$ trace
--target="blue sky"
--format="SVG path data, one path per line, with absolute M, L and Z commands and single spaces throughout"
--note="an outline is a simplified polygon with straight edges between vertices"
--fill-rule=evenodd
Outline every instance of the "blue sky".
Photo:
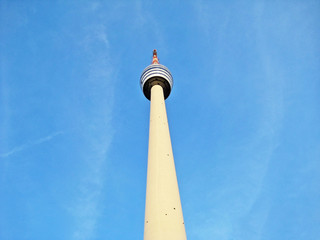
M 143 239 L 149 115 L 149 101 L 144 97 L 139 85 L 140 74 L 151 61 L 153 49 L 157 49 L 160 61 L 171 70 L 174 80 L 173 90 L 166 102 L 185 223 L 188 239 L 197 240 L 213 239 L 226 240 L 313 240 L 320 239 L 320 45 L 320 1 L 67 1 L 3 1 L 0 6 L 0 240 L 41 239 L 67 240 L 114 239 Z

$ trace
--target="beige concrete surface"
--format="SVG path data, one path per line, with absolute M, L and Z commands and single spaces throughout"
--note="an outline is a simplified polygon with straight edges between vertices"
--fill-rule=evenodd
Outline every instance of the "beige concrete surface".
M 186 235 L 180 198 L 175 168 L 167 117 L 164 96 L 162 87 L 160 85 L 156 85 L 151 88 L 150 118 L 149 137 L 148 168 L 147 175 L 146 205 L 145 208 L 145 217 L 144 240 L 186 240 Z

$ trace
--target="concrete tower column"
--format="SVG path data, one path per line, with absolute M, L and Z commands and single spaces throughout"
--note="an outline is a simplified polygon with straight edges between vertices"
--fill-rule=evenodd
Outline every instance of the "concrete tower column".
M 142 87 L 147 98 L 151 100 L 150 107 L 149 145 L 148 158 L 147 183 L 146 195 L 145 218 L 144 240 L 186 240 L 186 236 L 182 210 L 175 168 L 170 136 L 165 104 L 165 99 L 170 93 L 172 86 L 172 76 L 168 69 L 159 64 L 155 51 L 152 65 L 146 68 L 141 77 Z

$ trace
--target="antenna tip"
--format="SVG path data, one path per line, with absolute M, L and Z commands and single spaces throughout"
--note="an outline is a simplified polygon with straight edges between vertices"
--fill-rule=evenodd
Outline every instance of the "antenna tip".
M 159 64 L 159 61 L 157 55 L 157 51 L 155 48 L 153 51 L 153 57 L 152 64 Z

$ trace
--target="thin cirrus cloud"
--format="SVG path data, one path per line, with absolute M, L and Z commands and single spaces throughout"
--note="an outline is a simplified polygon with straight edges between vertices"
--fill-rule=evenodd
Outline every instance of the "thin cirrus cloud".
M 243 235 L 247 228 L 241 224 L 242 219 L 250 219 L 249 224 L 256 230 L 254 234 L 257 238 L 261 237 L 265 223 L 268 219 L 270 208 L 270 199 L 266 196 L 265 187 L 269 180 L 267 176 L 274 153 L 281 143 L 281 131 L 283 124 L 283 117 L 286 107 L 284 101 L 285 95 L 286 82 L 283 76 L 289 73 L 284 72 L 285 66 L 280 62 L 278 54 L 273 54 L 266 41 L 268 32 L 262 32 L 261 27 L 269 22 L 262 22 L 264 11 L 264 5 L 258 4 L 252 10 L 251 14 L 255 21 L 247 26 L 254 34 L 250 36 L 255 39 L 253 49 L 259 58 L 257 60 L 261 65 L 259 72 L 260 79 L 254 78 L 254 81 L 262 81 L 256 84 L 265 88 L 256 95 L 261 103 L 256 111 L 260 114 L 256 116 L 255 122 L 254 131 L 243 140 L 239 141 L 235 145 L 228 155 L 228 159 L 237 159 L 237 161 L 232 163 L 232 168 L 227 171 L 228 175 L 236 176 L 237 180 L 228 186 L 214 189 L 208 193 L 214 200 L 211 205 L 210 214 L 205 214 L 200 217 L 206 219 L 205 223 L 198 226 L 191 226 L 189 229 L 192 234 L 202 239 L 208 238 L 208 236 L 215 236 L 223 239 L 227 239 Z M 214 17 L 205 13 L 210 12 L 210 6 L 206 6 L 205 2 L 198 2 L 196 6 L 198 17 L 198 22 L 205 36 L 214 40 L 216 45 L 222 43 L 221 35 L 227 38 L 228 26 L 218 26 L 212 23 Z M 225 53 L 220 51 L 218 45 L 217 50 L 211 60 L 213 66 L 225 64 L 220 62 L 224 57 Z M 218 88 L 225 88 L 224 83 L 214 82 L 216 88 L 214 92 L 216 93 Z M 221 103 L 228 100 L 218 99 L 216 97 L 212 97 L 213 104 Z M 286 30 L 289 26 L 280 26 L 274 31 L 279 33 Z M 227 13 L 224 24 L 228 23 L 230 17 Z M 237 171 L 246 173 L 245 174 L 237 176 Z M 252 68 L 250 74 L 256 74 Z M 209 73 L 210 77 L 215 74 Z M 211 30 L 216 30 L 213 34 Z M 226 94 L 222 97 L 226 98 Z M 233 195 L 237 192 L 237 196 Z
M 110 44 L 108 38 L 107 27 L 102 23 L 92 26 L 90 25 L 85 28 L 86 30 L 79 42 L 79 48 L 84 49 L 83 53 L 85 58 L 89 59 L 87 73 L 87 78 L 82 80 L 87 83 L 89 87 L 85 93 L 91 102 L 89 113 L 81 113 L 81 109 L 75 114 L 80 114 L 82 119 L 79 127 L 75 130 L 77 135 L 81 136 L 86 141 L 86 146 L 83 146 L 82 162 L 86 169 L 78 180 L 76 188 L 76 192 L 71 203 L 67 205 L 66 209 L 74 219 L 73 232 L 71 238 L 76 240 L 87 239 L 91 239 L 95 237 L 100 214 L 101 202 L 103 199 L 103 190 L 105 185 L 107 157 L 114 133 L 111 124 L 113 108 L 114 89 L 112 79 L 116 69 L 111 63 L 109 50 Z
M 1 159 L 2 158 L 6 158 L 14 154 L 25 150 L 31 147 L 47 142 L 60 135 L 64 134 L 64 132 L 62 131 L 58 131 L 53 133 L 52 133 L 49 135 L 39 139 L 32 141 L 26 143 L 19 146 L 14 147 L 14 148 L 7 152 L 3 153 L 0 154 Z

